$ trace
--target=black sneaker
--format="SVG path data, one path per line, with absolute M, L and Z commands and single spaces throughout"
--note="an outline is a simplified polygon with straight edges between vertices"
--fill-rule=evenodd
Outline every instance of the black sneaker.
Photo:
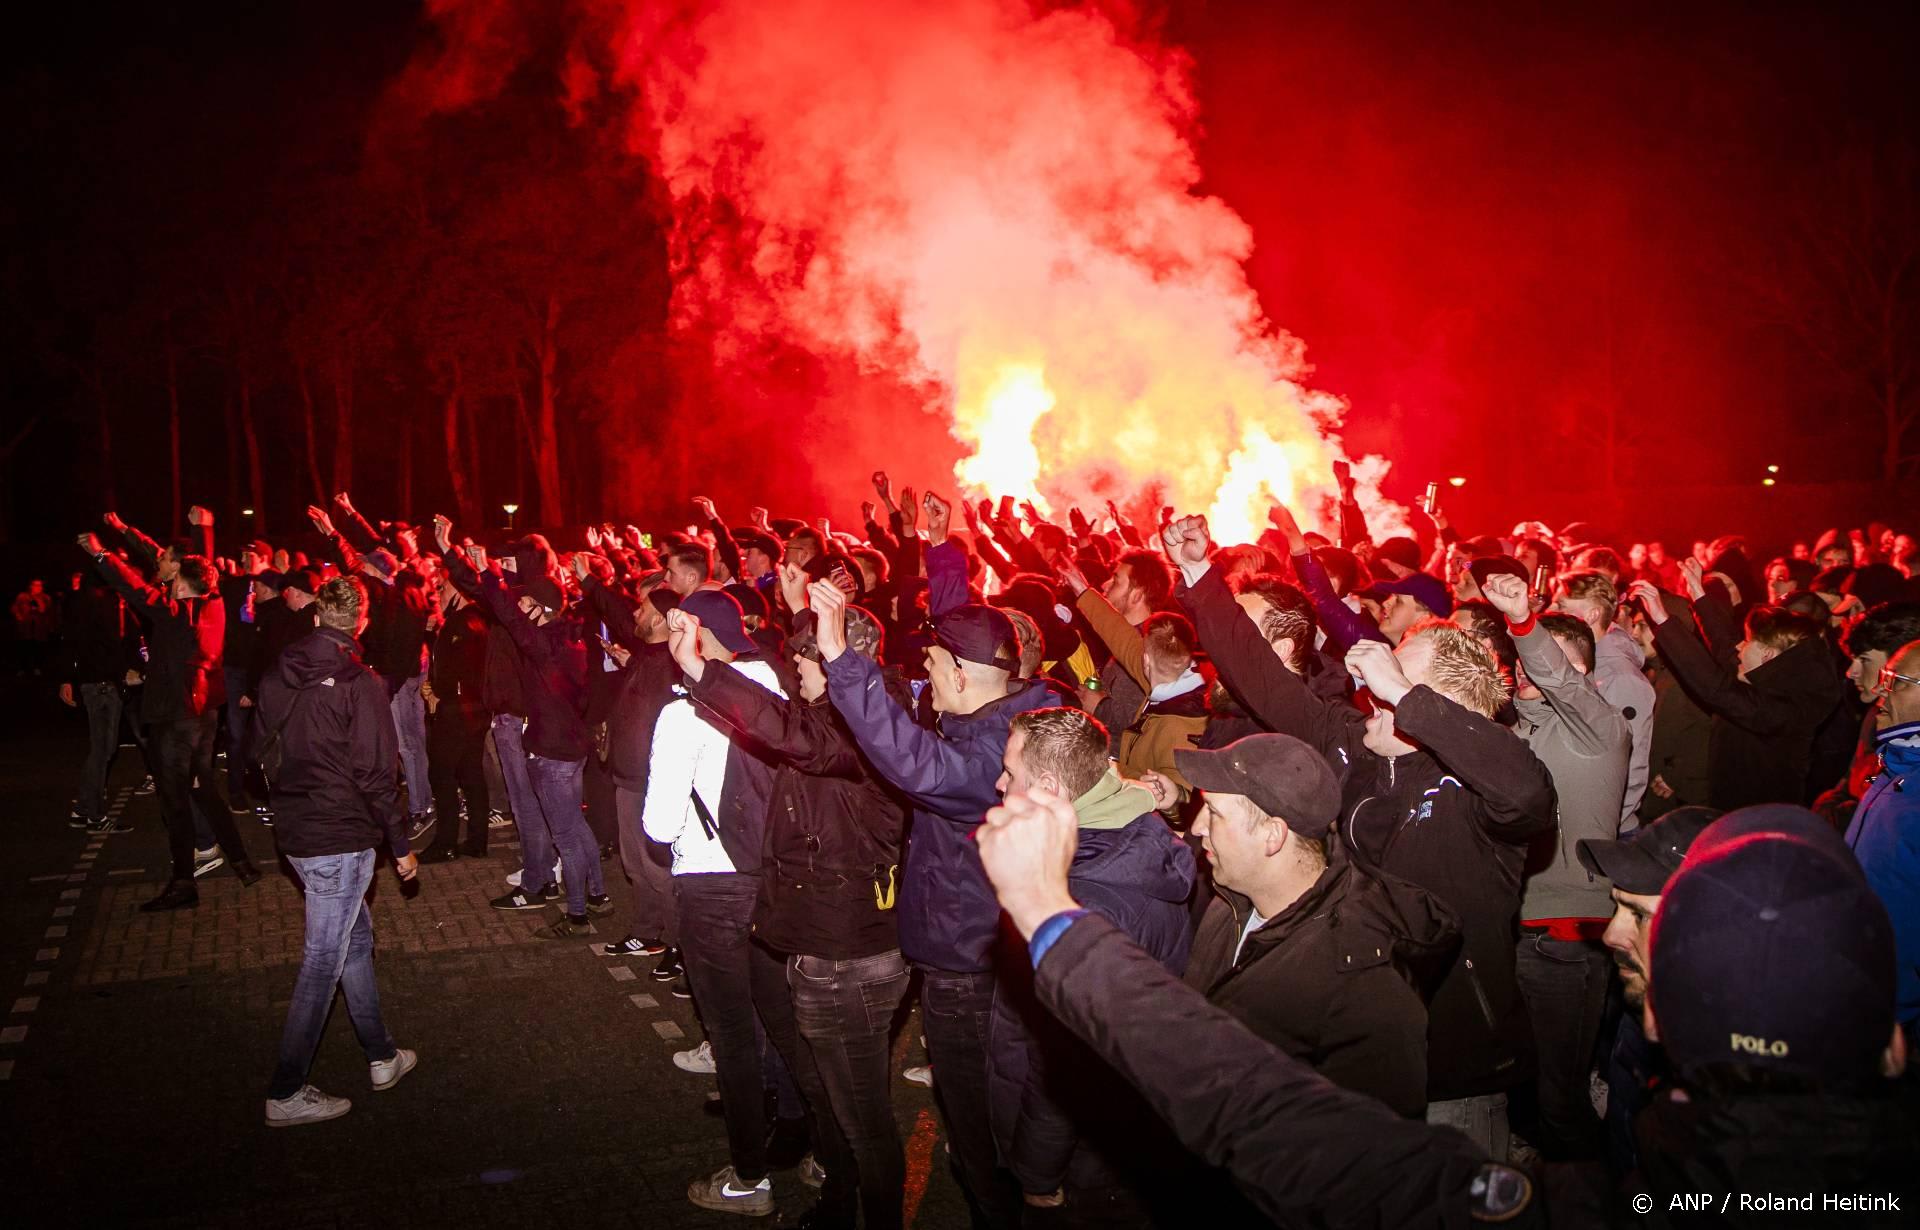
M 663 982 L 670 982 L 682 975 L 683 971 L 679 950 L 675 948 L 667 948 L 651 973 L 652 980 Z
M 675 982 L 670 989 L 672 996 L 677 999 L 686 1000 L 691 1000 L 693 996 L 690 986 L 684 978 Z
M 138 906 L 139 912 L 156 912 L 195 908 L 198 903 L 197 889 L 191 880 L 174 880 L 157 896 Z
M 432 846 L 418 854 L 418 860 L 422 863 L 442 863 L 458 860 L 459 852 L 453 847 Z
M 603 916 L 612 913 L 615 908 L 608 894 L 590 895 L 586 898 L 587 912 L 592 915 Z
M 633 957 L 658 955 L 665 951 L 665 946 L 655 941 L 645 941 L 630 935 L 617 943 L 609 943 L 602 946 L 602 954 L 611 957 Z
M 233 863 L 233 870 L 242 883 L 243 887 L 250 887 L 261 879 L 262 873 L 250 861 L 243 860 Z
M 513 892 L 489 902 L 490 906 L 497 910 L 525 910 L 545 908 L 550 901 L 543 893 L 528 894 L 523 890 L 517 890 Z
M 67 823 L 70 828 L 79 829 L 86 829 L 92 826 L 96 821 L 82 813 L 77 807 L 70 809 L 70 814 Z
M 569 916 L 563 913 L 557 920 L 536 932 L 536 938 L 552 940 L 561 940 L 588 937 L 598 934 L 597 929 L 584 917 Z
M 87 831 L 94 835 L 112 835 L 128 833 L 133 831 L 132 827 L 111 818 L 102 818 L 87 824 Z
M 416 813 L 410 816 L 409 842 L 415 841 L 436 824 L 434 817 L 428 813 Z
M 148 773 L 140 785 L 134 789 L 133 794 L 137 796 L 153 795 L 156 789 L 155 781 L 152 775 Z

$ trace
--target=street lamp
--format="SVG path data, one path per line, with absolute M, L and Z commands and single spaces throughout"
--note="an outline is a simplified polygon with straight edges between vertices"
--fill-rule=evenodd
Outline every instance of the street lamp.
M 501 506 L 508 517 L 508 524 L 507 528 L 512 531 L 514 527 L 514 516 L 519 510 L 520 506 L 516 503 L 506 503 Z

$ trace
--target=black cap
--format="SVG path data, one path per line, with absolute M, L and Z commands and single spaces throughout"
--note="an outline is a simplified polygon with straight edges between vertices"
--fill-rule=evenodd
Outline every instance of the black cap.
M 1340 811 L 1340 787 L 1325 758 L 1299 739 L 1283 734 L 1262 734 L 1245 737 L 1219 750 L 1175 749 L 1175 766 L 1192 786 L 1201 790 L 1246 796 L 1266 814 L 1285 821 L 1291 830 L 1309 838 L 1323 838 Z
M 724 586 L 723 591 L 734 598 L 739 605 L 744 616 L 756 616 L 764 620 L 770 617 L 770 609 L 765 597 L 758 589 L 752 586 L 737 582 Z
M 1471 560 L 1466 567 L 1476 585 L 1484 592 L 1487 579 L 1493 575 L 1506 574 L 1516 576 L 1524 583 L 1531 584 L 1532 579 L 1524 565 L 1511 556 L 1502 554 Z
M 723 647 L 736 654 L 754 652 L 758 647 L 744 630 L 740 605 L 734 598 L 722 591 L 703 589 L 682 597 L 678 609 L 696 617 L 703 627 L 711 631 Z
M 1720 810 L 1702 806 L 1688 806 L 1672 810 L 1652 822 L 1616 840 L 1582 839 L 1575 846 L 1580 863 L 1591 872 L 1606 877 L 1616 889 L 1637 895 L 1657 896 L 1683 863 L 1694 840 L 1721 815 Z
M 1737 812 L 1709 827 L 1664 891 L 1651 936 L 1649 994 L 1667 1056 L 1684 1075 L 1716 1064 L 1768 1068 L 1813 1078 L 1828 1090 L 1873 1082 L 1894 1022 L 1896 947 L 1888 913 L 1851 856 L 1839 858 L 1803 824 L 1797 835 L 1762 829 L 1729 838 L 1717 833 Z M 1810 811 L 1805 819 L 1825 827 Z
M 527 583 L 522 592 L 547 609 L 558 612 L 564 609 L 565 599 L 558 586 L 550 577 L 539 576 Z
M 255 574 L 251 574 L 249 578 L 250 582 L 264 585 L 271 589 L 278 591 L 285 587 L 286 579 L 282 573 L 271 569 L 267 569 Z
M 293 568 L 284 573 L 282 590 L 296 590 L 309 596 L 315 596 L 323 583 L 320 572 L 311 568 Z
M 939 619 L 935 628 L 935 640 L 957 659 L 1013 672 L 1019 665 L 1018 641 L 1013 625 L 1004 612 L 990 606 L 966 603 L 950 611 Z

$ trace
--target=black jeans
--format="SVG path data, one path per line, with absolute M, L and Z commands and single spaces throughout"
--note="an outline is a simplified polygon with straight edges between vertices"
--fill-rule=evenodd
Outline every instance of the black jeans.
M 193 806 L 196 802 L 228 861 L 236 865 L 250 861 L 227 806 L 213 785 L 216 779 L 213 749 L 220 713 L 216 709 L 197 717 L 150 724 L 150 751 L 163 820 L 168 832 L 173 878 L 191 881 L 193 877 L 195 840 Z
M 490 797 L 485 774 L 485 751 L 490 715 L 483 709 L 443 698 L 428 722 L 427 752 L 428 773 L 436 814 L 436 828 L 432 846 L 441 850 L 459 846 L 470 854 L 484 855 L 487 845 L 487 826 Z M 465 840 L 461 842 L 460 797 L 464 794 L 467 804 Z
M 615 786 L 622 866 L 632 887 L 632 934 L 638 938 L 658 941 L 672 947 L 679 947 L 680 933 L 669 849 L 647 837 L 642 826 L 645 792 Z
M 97 821 L 105 817 L 107 809 L 105 790 L 107 776 L 118 745 L 118 734 L 123 704 L 119 686 L 111 682 L 93 682 L 76 685 L 77 700 L 88 717 L 89 749 L 82 770 L 77 809 L 87 819 Z
M 1537 1054 L 1536 1101 L 1537 1122 L 1529 1124 L 1532 1142 L 1550 1161 L 1574 1160 L 1598 1156 L 1603 1146 L 1602 1125 L 1591 1104 L 1589 1074 L 1594 1065 L 1595 1044 L 1612 964 L 1605 948 L 1594 942 L 1554 940 L 1542 934 L 1523 931 L 1518 942 L 1516 976 L 1532 1025 Z
M 833 1144 L 846 1153 L 844 1160 L 822 1157 L 829 1178 L 823 1200 L 835 1193 L 838 1170 L 851 1171 L 868 1230 L 894 1230 L 902 1225 L 905 1168 L 903 1148 L 891 1102 L 892 1068 L 889 1042 L 892 1020 L 907 989 L 910 973 L 898 949 L 873 956 L 842 961 L 798 954 L 787 959 L 785 970 L 796 1028 L 806 1047 L 795 1074 L 815 1110 L 816 1140 L 828 1154 Z M 810 1075 L 819 1088 L 819 1097 L 808 1088 Z
M 682 927 L 681 951 L 686 974 L 711 1046 L 727 1131 L 730 1158 L 741 1183 L 750 1185 L 767 1176 L 768 1123 L 760 1058 L 755 1039 L 756 1006 L 753 991 L 751 920 L 759 877 L 734 873 L 676 875 L 674 884 Z
M 953 972 L 918 966 L 922 979 L 922 1006 L 928 1053 L 933 1065 L 936 1099 L 945 1121 L 954 1171 L 968 1202 L 975 1230 L 1000 1230 L 1020 1224 L 1018 1201 L 1009 1178 L 997 1169 L 987 1089 L 987 1053 L 994 979 L 990 972 Z

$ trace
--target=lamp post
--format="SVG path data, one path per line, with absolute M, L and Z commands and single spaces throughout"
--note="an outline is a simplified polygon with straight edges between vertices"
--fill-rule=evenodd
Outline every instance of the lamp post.
M 511 532 L 514 528 L 514 516 L 518 511 L 520 506 L 516 503 L 504 503 L 502 507 L 508 518 L 508 524 L 506 528 Z

